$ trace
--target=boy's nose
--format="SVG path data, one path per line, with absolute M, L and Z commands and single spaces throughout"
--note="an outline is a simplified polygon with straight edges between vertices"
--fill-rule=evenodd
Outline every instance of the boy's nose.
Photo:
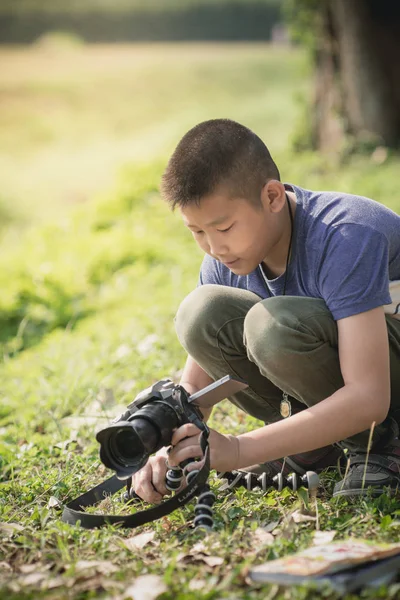
M 213 256 L 220 259 L 221 258 L 229 255 L 228 248 L 226 244 L 226 243 L 215 240 L 209 240 L 209 244 L 210 252 Z
M 226 247 L 216 246 L 210 246 L 210 252 L 212 256 L 213 256 L 219 260 L 223 261 L 225 257 L 229 256 L 228 252 Z

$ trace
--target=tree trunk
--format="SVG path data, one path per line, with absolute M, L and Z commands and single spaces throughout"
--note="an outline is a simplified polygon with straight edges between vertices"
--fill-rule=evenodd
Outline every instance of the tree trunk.
M 323 150 L 339 150 L 346 136 L 350 135 L 357 141 L 368 139 L 376 143 L 391 146 L 400 146 L 400 3 L 395 0 L 325 0 L 321 14 L 321 35 L 317 53 L 317 78 L 314 128 L 316 145 Z

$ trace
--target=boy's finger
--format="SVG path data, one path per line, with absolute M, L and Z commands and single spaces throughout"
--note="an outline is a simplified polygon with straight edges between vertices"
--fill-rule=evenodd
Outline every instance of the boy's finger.
M 192 423 L 187 423 L 178 428 L 174 433 L 171 440 L 171 444 L 175 446 L 182 440 L 186 437 L 189 437 L 200 434 L 200 430 Z
M 165 459 L 164 462 L 158 461 L 153 465 L 153 476 L 152 483 L 157 492 L 164 496 L 169 493 L 166 487 L 166 477 L 167 467 Z
M 135 489 L 135 492 L 144 500 L 151 503 L 157 503 L 161 502 L 162 498 L 162 494 L 160 494 L 149 480 L 141 480 Z
M 194 445 L 187 446 L 183 448 L 178 449 L 174 449 L 169 455 L 168 462 L 170 466 L 178 466 L 182 462 L 188 459 L 193 458 L 201 458 L 203 455 L 202 450 L 198 444 Z
M 171 455 L 171 454 L 174 455 L 174 453 L 178 452 L 184 448 L 191 446 L 199 445 L 199 441 L 198 436 L 190 436 L 192 437 L 187 437 L 178 442 L 176 445 L 172 446 L 168 454 L 168 462 Z
M 194 470 L 198 470 L 202 468 L 204 465 L 205 460 L 204 457 L 202 459 L 198 461 L 194 461 L 187 466 L 186 471 L 188 473 Z
M 171 446 L 168 454 L 167 465 L 173 467 L 178 465 L 176 457 L 180 455 L 181 451 L 186 448 L 196 445 L 195 441 L 192 436 L 191 438 L 185 438 L 178 443 L 174 446 Z

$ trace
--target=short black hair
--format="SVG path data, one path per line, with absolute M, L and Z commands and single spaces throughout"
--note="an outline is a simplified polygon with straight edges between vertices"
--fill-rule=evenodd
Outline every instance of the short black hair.
M 224 186 L 232 197 L 242 197 L 258 203 L 263 185 L 270 179 L 280 180 L 279 171 L 265 144 L 256 134 L 246 127 L 229 119 L 214 119 L 200 123 L 187 132 L 180 141 L 169 161 L 162 177 L 161 188 L 162 196 L 174 210 L 177 205 L 181 208 L 194 203 L 199 204 L 202 198 L 214 192 L 220 187 Z

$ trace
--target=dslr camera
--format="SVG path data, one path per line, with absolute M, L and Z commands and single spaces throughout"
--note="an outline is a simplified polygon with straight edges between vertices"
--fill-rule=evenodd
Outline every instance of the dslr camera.
M 97 433 L 96 438 L 100 445 L 100 458 L 105 466 L 115 471 L 117 478 L 123 480 L 127 479 L 144 466 L 150 456 L 162 447 L 170 445 L 174 430 L 184 424 L 193 423 L 200 429 L 204 428 L 201 408 L 209 408 L 221 400 L 247 387 L 247 383 L 228 375 L 191 395 L 180 385 L 176 385 L 169 379 L 163 379 L 138 394 L 132 403 L 127 406 L 127 410 L 113 421 L 110 425 Z

